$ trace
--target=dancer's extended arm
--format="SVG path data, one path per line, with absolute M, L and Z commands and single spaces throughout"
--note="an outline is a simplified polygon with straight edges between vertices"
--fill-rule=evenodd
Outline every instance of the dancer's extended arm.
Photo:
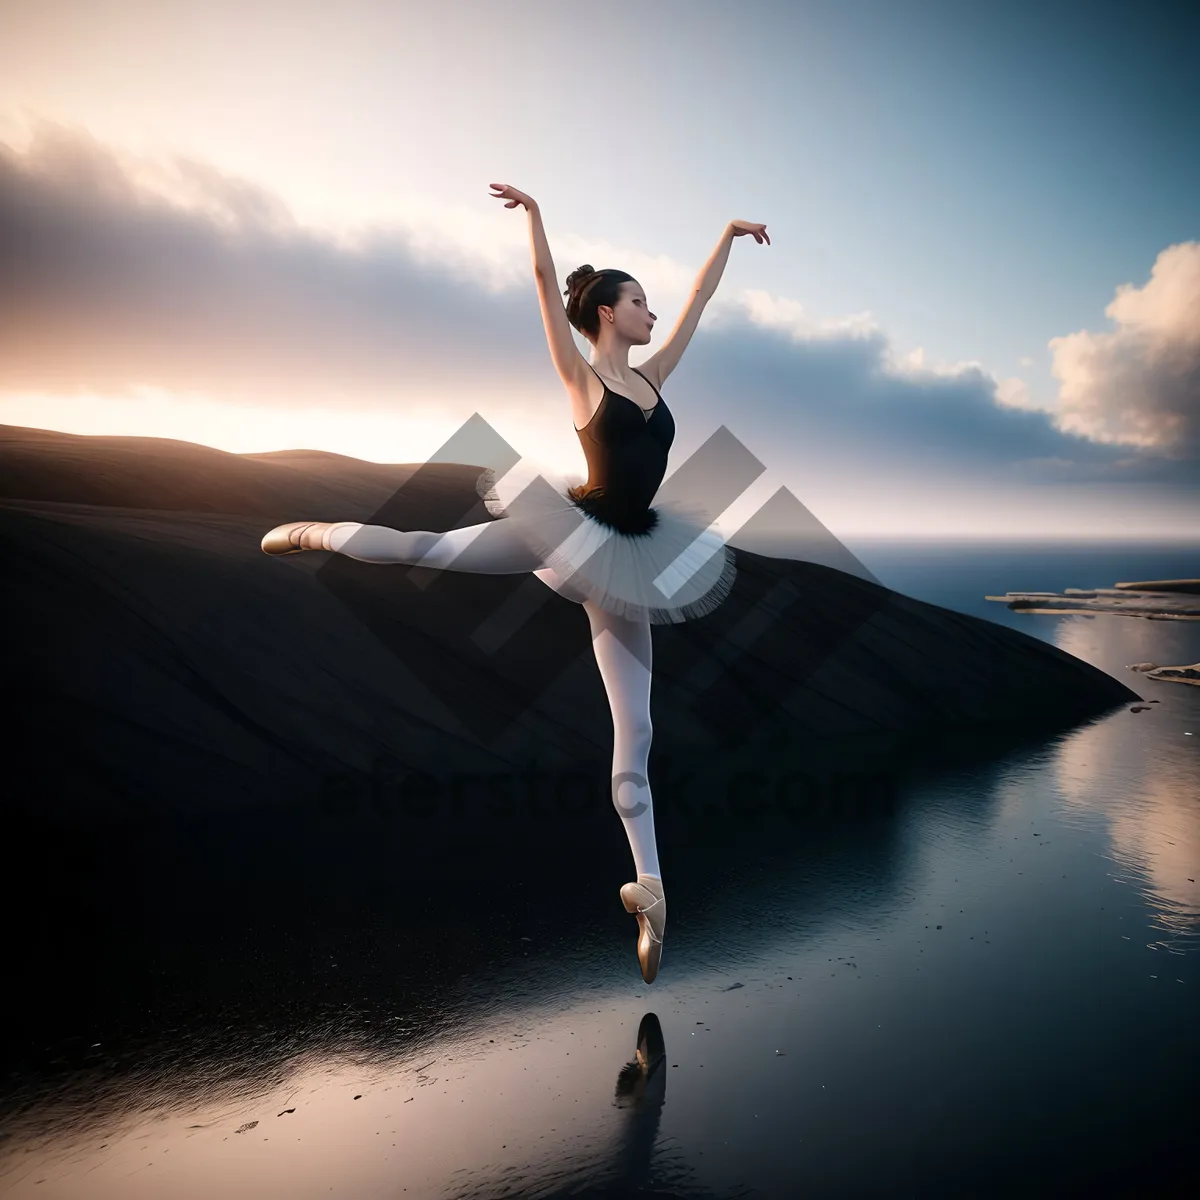
M 522 203 L 528 212 L 532 258 L 542 316 L 553 363 L 568 390 L 582 390 L 586 393 L 589 373 L 587 363 L 575 344 L 563 301 L 559 292 L 556 273 L 538 205 L 528 196 L 507 185 L 491 184 L 492 188 L 500 190 L 497 198 L 506 198 L 508 209 Z
M 765 225 L 737 220 L 729 223 L 723 232 L 717 246 L 697 278 L 687 305 L 664 345 L 639 367 L 659 389 L 679 362 L 696 328 L 706 305 L 716 291 L 728 259 L 733 238 L 751 233 L 759 244 L 764 240 L 770 244 Z

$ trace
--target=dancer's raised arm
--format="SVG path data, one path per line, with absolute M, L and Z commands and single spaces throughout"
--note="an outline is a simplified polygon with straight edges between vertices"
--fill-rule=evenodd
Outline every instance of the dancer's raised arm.
M 575 343 L 559 289 L 555 270 L 538 205 L 527 195 L 507 185 L 495 184 L 488 185 L 496 190 L 495 197 L 508 200 L 504 207 L 511 208 L 522 203 L 528 212 L 532 257 L 543 321 L 553 363 L 568 390 L 587 389 L 588 366 Z
M 641 365 L 640 369 L 651 377 L 659 389 L 678 364 L 696 328 L 706 305 L 715 292 L 727 262 L 733 238 L 751 233 L 757 242 L 771 244 L 765 225 L 735 219 L 727 225 L 715 249 L 697 278 L 689 300 L 675 327 L 662 347 Z

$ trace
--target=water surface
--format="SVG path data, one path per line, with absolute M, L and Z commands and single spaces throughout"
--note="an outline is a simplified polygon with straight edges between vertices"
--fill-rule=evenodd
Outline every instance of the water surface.
M 1197 1112 L 1200 819 L 1200 688 L 1147 681 L 1126 664 L 1200 661 L 1200 623 L 1012 613 L 982 595 L 1200 574 L 1200 547 L 908 545 L 852 546 L 888 587 L 1039 636 L 1123 680 L 1149 701 L 1054 735 L 945 736 L 865 761 L 823 763 L 802 803 L 756 811 L 664 805 L 659 833 L 672 913 L 660 979 L 650 988 L 639 980 L 633 923 L 616 900 L 630 867 L 620 824 L 530 819 L 528 843 L 447 842 L 414 823 L 367 814 L 284 813 L 102 838 L 13 842 L 27 872 L 8 876 L 12 943 L 0 1192 L 16 1197 L 278 1197 L 631 1195 L 732 1196 L 1069 1193 L 1154 1190 L 1183 1170 Z M 795 755 L 762 764 L 769 778 L 797 770 Z

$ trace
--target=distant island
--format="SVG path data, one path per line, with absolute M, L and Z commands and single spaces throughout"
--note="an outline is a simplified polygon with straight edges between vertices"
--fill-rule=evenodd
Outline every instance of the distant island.
M 1085 589 L 1068 588 L 1062 593 L 1027 591 L 1008 592 L 1002 596 L 985 596 L 985 600 L 1005 603 L 1010 609 L 1035 613 L 1106 613 L 1155 619 L 1200 620 L 1200 578 L 1134 582 L 1119 582 L 1108 588 Z

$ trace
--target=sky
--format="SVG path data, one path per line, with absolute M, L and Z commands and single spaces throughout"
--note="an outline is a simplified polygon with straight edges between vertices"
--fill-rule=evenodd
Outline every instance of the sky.
M 671 470 L 724 426 L 763 463 L 763 474 L 722 518 L 730 528 L 783 485 L 834 533 L 850 536 L 1182 537 L 1200 530 L 1200 110 L 1191 80 L 1199 21 L 1178 4 L 989 3 L 612 0 L 596 7 L 526 0 L 452 3 L 181 0 L 0 0 L 0 425 L 184 439 L 236 453 L 305 447 L 397 464 L 426 461 L 476 412 L 525 456 L 574 472 L 584 469 L 567 398 L 549 357 L 533 283 L 526 216 L 490 196 L 489 183 L 507 182 L 539 200 L 560 281 L 584 261 L 635 274 L 660 321 L 653 343 L 630 354 L 634 366 L 665 340 L 727 220 L 766 222 L 771 246 L 738 237 L 717 293 L 664 393 L 678 425 Z

